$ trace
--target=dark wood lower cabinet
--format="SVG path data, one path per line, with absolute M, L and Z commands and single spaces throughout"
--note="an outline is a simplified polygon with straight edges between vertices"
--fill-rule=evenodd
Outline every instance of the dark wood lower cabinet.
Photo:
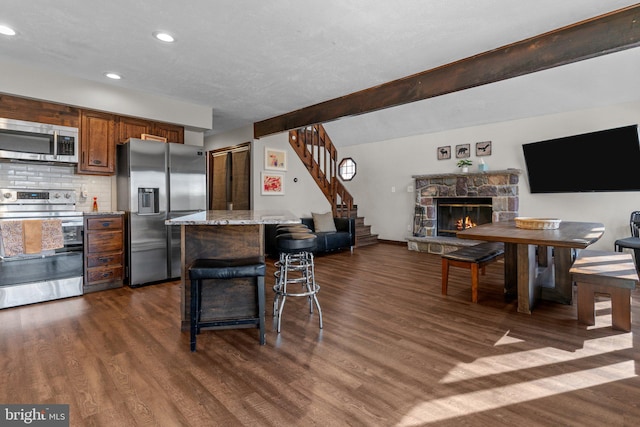
M 84 293 L 86 293 L 115 288 L 123 286 L 124 268 L 124 244 L 123 215 L 91 215 L 84 218 L 84 244 L 85 258 L 84 281 Z

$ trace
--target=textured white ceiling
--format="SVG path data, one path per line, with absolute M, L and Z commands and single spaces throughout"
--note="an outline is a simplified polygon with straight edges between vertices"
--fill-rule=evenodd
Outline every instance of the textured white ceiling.
M 7 60 L 105 83 L 104 71 L 122 72 L 124 80 L 106 83 L 211 107 L 214 113 L 212 134 L 223 132 L 458 60 L 635 3 L 621 0 L 400 0 L 395 2 L 363 0 L 274 0 L 268 1 L 176 0 L 83 0 L 1 0 L 0 23 L 13 26 L 19 33 L 14 38 L 0 36 L 0 55 Z M 640 49 L 632 50 L 417 103 L 329 123 L 326 127 L 337 146 L 397 137 L 636 99 L 640 94 L 634 71 L 640 69 Z M 178 41 L 171 45 L 160 43 L 150 36 L 156 30 L 169 31 Z

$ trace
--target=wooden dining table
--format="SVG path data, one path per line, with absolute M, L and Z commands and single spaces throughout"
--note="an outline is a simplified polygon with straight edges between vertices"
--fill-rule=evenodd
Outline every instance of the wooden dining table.
M 533 307 L 538 299 L 548 300 L 565 304 L 572 304 L 572 281 L 569 271 L 578 250 L 583 249 L 599 240 L 605 232 L 603 223 L 561 221 L 557 229 L 528 229 L 516 227 L 515 220 L 484 224 L 457 232 L 457 237 L 463 239 L 504 242 L 505 246 L 505 262 L 504 271 L 506 296 L 517 296 L 518 312 L 530 314 Z

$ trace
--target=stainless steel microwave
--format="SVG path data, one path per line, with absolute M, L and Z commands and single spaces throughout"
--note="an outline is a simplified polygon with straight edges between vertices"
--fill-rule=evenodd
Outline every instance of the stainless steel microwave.
M 12 159 L 26 161 L 37 161 L 59 163 L 78 164 L 79 132 L 78 128 L 18 120 L 0 118 L 0 159 Z

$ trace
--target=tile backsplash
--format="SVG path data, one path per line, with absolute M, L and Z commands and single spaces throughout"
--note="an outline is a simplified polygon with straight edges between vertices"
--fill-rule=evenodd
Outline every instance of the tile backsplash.
M 69 166 L 55 165 L 0 162 L 0 188 L 64 189 L 71 189 L 76 191 L 77 195 L 76 211 L 92 211 L 93 197 L 97 197 L 99 211 L 116 211 L 115 198 L 115 177 L 105 176 L 79 175 L 75 173 L 75 167 Z M 81 197 L 81 193 L 84 189 L 88 193 L 86 198 Z

